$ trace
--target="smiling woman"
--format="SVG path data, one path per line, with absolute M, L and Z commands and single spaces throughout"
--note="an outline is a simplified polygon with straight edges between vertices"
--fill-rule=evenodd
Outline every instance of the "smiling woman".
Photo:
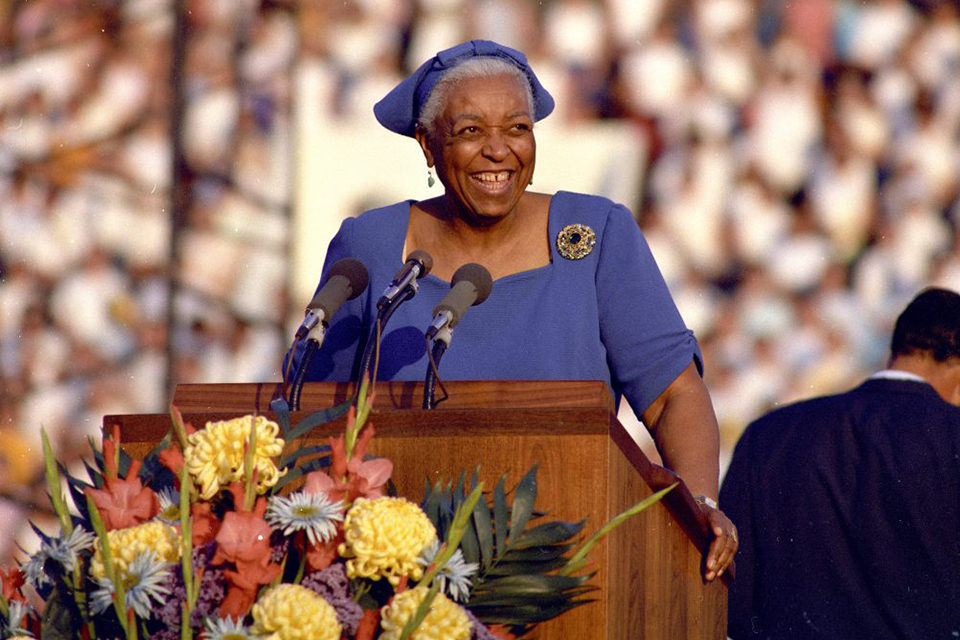
M 424 250 L 434 258 L 432 272 L 420 280 L 419 292 L 392 315 L 390 331 L 383 336 L 377 377 L 387 380 L 421 380 L 428 365 L 423 332 L 438 302 L 449 292 L 452 275 L 465 263 L 480 263 L 496 280 L 488 299 L 457 324 L 457 345 L 444 357 L 444 378 L 458 380 L 603 380 L 618 399 L 623 395 L 650 430 L 665 463 L 679 474 L 700 502 L 716 536 L 706 558 L 704 574 L 709 581 L 724 573 L 737 548 L 735 527 L 716 506 L 719 446 L 716 419 L 700 374 L 702 363 L 696 340 L 684 324 L 640 230 L 628 209 L 605 198 L 562 191 L 550 195 L 531 191 L 537 151 L 534 124 L 552 112 L 555 103 L 520 52 L 489 41 L 474 40 L 436 54 L 373 107 L 378 121 L 390 130 L 417 140 L 429 171 L 436 170 L 444 193 L 423 201 L 408 200 L 346 220 L 328 248 L 322 282 L 335 261 L 351 256 L 366 264 L 370 275 L 370 288 L 343 306 L 310 364 L 307 379 L 348 381 L 357 379 L 366 341 L 377 315 L 377 300 L 411 250 Z

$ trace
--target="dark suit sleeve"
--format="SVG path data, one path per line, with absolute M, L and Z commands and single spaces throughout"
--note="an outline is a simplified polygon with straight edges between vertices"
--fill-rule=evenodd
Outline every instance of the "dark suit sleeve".
M 736 577 L 729 588 L 728 613 L 728 635 L 734 640 L 763 637 L 755 595 L 760 585 L 756 584 L 756 537 L 752 509 L 752 462 L 750 453 L 751 441 L 749 427 L 737 444 L 733 457 L 723 481 L 719 496 L 719 506 L 734 523 L 738 530 L 739 546 L 735 559 L 736 567 Z

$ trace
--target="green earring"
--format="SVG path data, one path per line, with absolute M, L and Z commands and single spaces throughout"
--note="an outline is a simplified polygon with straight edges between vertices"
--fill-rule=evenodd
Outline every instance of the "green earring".
M 428 181 L 427 179 L 428 188 L 432 188 L 436 182 L 434 177 L 432 168 L 428 168 Z

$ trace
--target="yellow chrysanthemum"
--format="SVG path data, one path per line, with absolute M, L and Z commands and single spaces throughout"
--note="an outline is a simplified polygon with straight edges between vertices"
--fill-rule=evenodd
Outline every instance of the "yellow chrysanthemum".
M 464 610 L 441 593 L 438 593 L 431 604 L 428 614 L 410 637 L 410 640 L 467 640 L 470 636 L 472 625 Z M 395 596 L 391 603 L 381 609 L 382 616 L 381 623 L 383 633 L 379 636 L 380 640 L 397 640 L 406 624 L 412 617 L 424 599 L 428 591 L 427 587 L 418 587 L 403 592 Z
M 280 584 L 267 590 L 252 607 L 254 622 L 251 630 L 255 634 L 262 634 L 266 640 L 339 640 L 341 636 L 341 626 L 338 622 L 334 608 L 316 593 L 302 586 L 290 584 Z
M 178 562 L 180 558 L 180 537 L 176 529 L 158 520 L 154 520 L 137 526 L 113 530 L 107 532 L 111 555 L 114 566 L 121 575 L 125 574 L 129 566 L 138 555 L 148 550 L 153 551 L 160 560 L 166 562 Z M 103 578 L 106 574 L 101 555 L 99 540 L 95 545 L 95 551 L 91 560 L 90 571 L 95 578 Z
M 340 555 L 347 558 L 347 573 L 350 578 L 362 577 L 376 580 L 384 576 L 395 586 L 399 583 L 400 577 L 406 575 L 415 580 L 421 578 L 423 570 L 416 561 L 422 550 L 435 539 L 436 533 L 432 523 L 418 506 L 402 498 L 382 497 L 374 499 L 357 498 L 347 515 L 344 524 L 345 542 L 338 547 Z
M 188 445 L 183 453 L 188 471 L 199 485 L 201 499 L 210 500 L 222 486 L 242 479 L 244 475 L 244 448 L 249 439 L 251 424 L 256 426 L 256 449 L 254 457 L 254 468 L 257 472 L 257 490 L 261 495 L 270 487 L 274 486 L 284 473 L 278 470 L 272 458 L 280 455 L 284 446 L 284 440 L 277 437 L 279 430 L 278 424 L 259 415 L 242 417 L 224 421 L 208 422 L 205 428 L 188 436 Z

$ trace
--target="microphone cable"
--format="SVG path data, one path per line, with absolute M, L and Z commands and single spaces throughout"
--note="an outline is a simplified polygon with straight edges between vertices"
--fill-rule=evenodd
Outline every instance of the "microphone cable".
M 316 339 L 310 338 L 306 341 L 305 351 L 300 364 L 297 370 L 290 390 L 289 403 L 291 412 L 300 410 L 300 400 L 302 392 L 302 388 L 306 379 L 306 375 L 313 357 L 319 349 L 320 343 Z
M 429 363 L 428 369 L 425 375 L 424 384 L 422 408 L 426 410 L 433 409 L 448 398 L 450 398 L 439 372 L 438 365 L 447 347 L 447 342 L 441 339 L 435 340 L 431 349 L 430 338 L 425 336 L 426 347 Z M 438 400 L 434 401 L 435 389 L 435 385 L 439 385 L 444 396 Z
M 378 312 L 374 326 L 371 330 L 364 349 L 354 391 L 352 398 L 355 402 L 363 377 L 372 367 L 370 384 L 371 390 L 375 389 L 379 366 L 381 341 L 383 329 L 389 320 L 402 303 L 412 298 L 416 293 L 415 288 L 407 288 L 402 295 L 384 305 Z

